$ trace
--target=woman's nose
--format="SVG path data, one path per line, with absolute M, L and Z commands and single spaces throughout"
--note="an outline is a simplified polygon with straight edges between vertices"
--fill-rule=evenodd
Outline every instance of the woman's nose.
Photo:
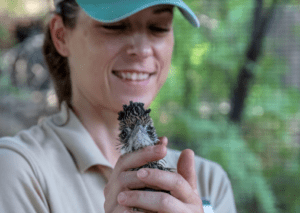
M 127 49 L 127 54 L 132 57 L 141 58 L 143 59 L 144 58 L 151 56 L 153 53 L 152 44 L 146 33 L 138 32 L 140 33 L 136 33 L 130 36 L 130 44 L 128 48 Z

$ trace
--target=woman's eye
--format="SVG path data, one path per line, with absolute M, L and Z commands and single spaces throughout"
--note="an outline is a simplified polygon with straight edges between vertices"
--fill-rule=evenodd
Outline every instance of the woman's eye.
M 150 28 L 149 26 L 150 30 L 155 32 L 162 33 L 168 32 L 171 30 L 168 28 L 166 28 L 154 26 L 150 26 Z
M 114 31 L 125 30 L 126 29 L 126 25 L 103 25 L 102 27 L 107 30 L 111 30 L 113 31 L 116 30 Z

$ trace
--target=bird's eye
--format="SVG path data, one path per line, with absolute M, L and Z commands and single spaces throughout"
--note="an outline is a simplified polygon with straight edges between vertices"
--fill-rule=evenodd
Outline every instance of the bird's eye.
M 126 129 L 124 130 L 123 130 L 121 134 L 121 138 L 124 139 L 126 138 L 128 133 L 127 133 Z

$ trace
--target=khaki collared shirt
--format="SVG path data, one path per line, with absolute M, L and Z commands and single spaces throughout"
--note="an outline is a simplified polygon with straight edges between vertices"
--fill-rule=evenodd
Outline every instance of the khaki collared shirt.
M 0 138 L 0 213 L 104 213 L 104 196 L 103 191 L 107 181 L 105 172 L 100 173 L 95 167 L 105 168 L 106 172 L 113 169 L 112 165 L 108 162 L 94 142 L 90 135 L 73 112 L 69 110 L 70 121 L 65 125 L 61 126 L 67 119 L 67 110 L 64 106 L 60 113 L 49 117 L 45 119 L 39 124 L 27 130 L 22 131 L 13 137 Z M 231 184 L 226 173 L 221 166 L 214 162 L 195 156 L 195 164 L 198 176 L 198 189 L 201 197 L 209 201 L 213 209 L 214 213 L 235 213 L 236 209 Z M 180 155 L 179 151 L 169 149 L 165 158 L 167 167 L 176 168 L 178 159 Z M 205 213 L 211 213 L 210 206 L 205 206 Z

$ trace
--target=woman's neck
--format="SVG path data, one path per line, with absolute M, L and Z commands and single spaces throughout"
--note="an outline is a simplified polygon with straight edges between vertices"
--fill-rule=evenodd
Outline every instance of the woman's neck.
M 117 150 L 117 146 L 119 143 L 118 139 L 119 129 L 118 114 L 106 108 L 97 106 L 97 107 L 91 105 L 86 102 L 81 102 L 73 103 L 73 108 L 74 112 L 79 119 L 87 130 L 104 156 L 110 163 L 114 167 L 117 161 L 120 156 L 119 150 Z

